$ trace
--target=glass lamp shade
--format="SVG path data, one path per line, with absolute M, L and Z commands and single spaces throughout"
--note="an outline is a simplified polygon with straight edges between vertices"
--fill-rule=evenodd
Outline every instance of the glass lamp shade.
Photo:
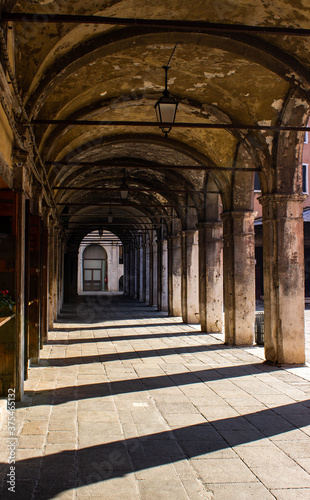
M 112 223 L 113 221 L 113 214 L 114 213 L 110 212 L 108 214 L 107 221 L 108 219 L 108 223 Z
M 128 188 L 129 187 L 125 184 L 124 183 L 121 187 L 120 185 L 120 196 L 122 200 L 127 200 L 129 191 Z
M 155 104 L 155 109 L 157 117 L 157 120 L 162 131 L 164 133 L 167 135 L 170 131 L 172 127 L 162 127 L 160 123 L 174 123 L 177 109 L 178 105 L 178 101 L 174 97 L 169 94 L 169 91 L 165 91 L 164 93 Z

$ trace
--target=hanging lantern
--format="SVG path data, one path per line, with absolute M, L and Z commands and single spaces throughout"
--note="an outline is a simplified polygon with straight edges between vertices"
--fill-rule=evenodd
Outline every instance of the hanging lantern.
M 175 118 L 178 105 L 179 104 L 176 98 L 173 97 L 170 93 L 167 86 L 168 84 L 168 72 L 169 66 L 162 66 L 165 71 L 165 89 L 163 92 L 163 94 L 155 104 L 155 108 L 158 124 L 159 122 L 159 127 L 167 138 L 172 126 L 162 126 L 163 123 L 168 123 L 172 124 L 175 122 Z

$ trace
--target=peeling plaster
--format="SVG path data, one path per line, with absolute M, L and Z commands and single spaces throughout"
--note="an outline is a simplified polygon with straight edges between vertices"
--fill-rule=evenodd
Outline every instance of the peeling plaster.
M 204 72 L 204 76 L 208 79 L 217 78 L 215 77 L 224 78 L 225 76 L 229 76 L 235 73 L 237 71 L 235 70 L 230 70 L 229 72 L 225 74 L 226 73 L 210 73 Z
M 152 82 L 148 81 L 144 81 L 144 86 L 139 88 L 141 89 L 139 90 L 155 89 L 162 88 L 162 86 L 153 84 Z
M 263 126 L 271 126 L 271 120 L 260 120 L 262 121 L 258 121 L 258 125 Z
M 170 50 L 174 49 L 175 45 L 174 44 L 170 45 L 155 44 L 153 45 L 149 45 L 146 47 L 147 49 L 166 50 Z
M 283 103 L 284 102 L 283 99 L 276 99 L 278 100 L 274 100 L 272 104 L 270 105 L 274 108 L 279 111 L 282 109 Z
M 204 76 L 208 79 L 216 78 L 217 77 L 222 78 L 226 76 L 225 73 L 210 73 L 204 72 Z
M 195 86 L 193 87 L 198 88 L 202 88 L 206 86 L 208 84 L 204 83 L 198 83 L 193 85 Z
M 296 102 L 296 106 L 302 106 L 306 109 L 308 109 L 308 103 L 304 100 L 300 99 L 296 99 L 295 102 Z
M 272 153 L 273 141 L 273 136 L 266 136 L 265 138 L 267 146 L 268 146 L 269 151 L 270 155 Z

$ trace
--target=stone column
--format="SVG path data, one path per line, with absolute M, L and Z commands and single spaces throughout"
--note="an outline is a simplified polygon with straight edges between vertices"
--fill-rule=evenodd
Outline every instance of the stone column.
M 139 271 L 138 276 L 139 284 L 138 299 L 141 303 L 145 301 L 145 246 L 143 242 L 142 237 L 140 236 L 138 253 L 139 251 Z
M 181 235 L 174 235 L 169 238 L 168 242 L 168 257 L 169 283 L 169 291 L 168 295 L 169 301 L 169 315 L 181 317 L 182 316 L 181 295 Z
M 152 260 L 152 250 L 149 239 L 146 244 L 146 296 L 145 294 L 146 300 L 146 304 L 150 305 L 152 300 L 152 287 L 153 289 L 152 280 L 152 265 L 153 267 Z
M 192 324 L 199 323 L 199 303 L 198 280 L 198 230 L 186 230 L 181 232 L 181 292 L 182 314 L 183 322 Z
M 124 266 L 124 270 L 123 287 L 124 295 L 128 295 L 129 291 L 129 249 L 127 245 L 125 245 L 123 250 L 124 252 L 123 258 Z
M 143 241 L 141 244 L 141 252 L 140 256 L 141 266 L 141 281 L 140 298 L 141 302 L 146 302 L 146 290 L 147 284 L 146 271 L 147 267 L 146 254 L 146 245 Z
M 162 241 L 161 239 L 161 291 L 160 289 L 161 295 L 161 310 L 164 311 L 168 311 L 168 243 L 167 239 L 163 239 Z
M 48 267 L 49 265 L 48 272 L 48 329 L 52 331 L 54 319 L 54 290 L 55 256 L 54 232 L 55 228 L 55 221 L 50 219 L 48 230 L 48 246 L 49 260 Z
M 197 224 L 199 235 L 199 314 L 201 326 L 201 330 L 205 332 L 221 332 L 223 327 L 223 261 L 222 257 L 223 253 L 223 222 L 212 221 Z
M 152 299 L 152 303 L 149 305 L 156 306 L 158 305 L 158 270 L 157 272 L 158 266 L 158 247 L 157 240 L 152 242 L 152 246 L 153 244 L 153 253 L 152 251 L 153 259 L 153 284 Z
M 255 304 L 255 246 L 254 223 L 255 212 L 232 211 L 222 213 L 223 225 L 223 236 L 224 240 L 223 255 L 224 302 L 225 310 L 225 343 L 231 345 L 252 345 L 254 338 Z
M 64 261 L 63 263 L 64 255 L 64 243 L 61 235 L 59 233 L 58 254 L 58 287 L 57 306 L 57 310 L 58 316 L 60 313 L 62 308 L 63 302 L 63 271 Z
M 157 238 L 156 243 L 157 241 L 157 309 L 161 311 L 161 303 L 162 295 L 161 291 L 162 287 L 162 242 L 160 238 Z
M 137 299 L 139 298 L 140 288 L 140 275 L 141 271 L 140 266 L 140 246 L 139 241 L 136 241 L 135 244 L 134 252 L 135 256 L 135 275 L 134 279 L 135 287 L 134 294 L 134 298 Z
M 47 343 L 48 337 L 48 277 L 49 259 L 48 236 L 48 220 L 50 209 L 46 209 L 44 215 L 43 220 L 42 255 L 42 270 L 41 293 L 41 349 L 44 343 Z
M 59 269 L 59 228 L 55 226 L 54 231 L 54 266 L 53 287 L 54 302 L 53 309 L 53 315 L 54 323 L 57 319 L 58 311 L 58 291 Z
M 130 265 L 129 284 L 129 296 L 132 298 L 134 298 L 135 290 L 135 250 L 134 245 L 133 243 L 130 247 Z
M 118 245 L 113 242 L 110 245 L 110 256 L 109 267 L 108 272 L 109 270 L 108 285 L 108 290 L 111 292 L 117 292 L 119 291 L 119 287 L 118 268 L 119 258 Z
M 168 288 L 168 315 L 170 316 L 174 315 L 172 313 L 173 295 L 173 291 L 172 270 L 172 261 L 173 263 L 172 254 L 172 237 L 168 236 Z
M 18 216 L 16 220 L 16 254 L 15 259 L 16 281 L 16 388 L 16 399 L 20 401 L 23 396 L 24 392 L 25 357 L 25 339 L 26 331 L 24 321 L 24 306 L 25 272 L 25 195 L 22 191 L 16 193 L 16 212 Z
M 304 307 L 304 249 L 303 226 L 303 206 L 304 196 L 296 195 L 274 195 L 261 196 L 260 201 L 263 207 L 263 248 L 264 270 L 264 312 L 265 334 L 265 351 L 266 361 L 277 364 L 305 364 Z

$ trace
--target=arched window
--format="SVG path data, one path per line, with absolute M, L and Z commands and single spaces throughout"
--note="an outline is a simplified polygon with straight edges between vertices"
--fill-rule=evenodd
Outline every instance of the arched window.
M 107 255 L 105 250 L 99 245 L 92 244 L 85 248 L 83 255 L 83 291 L 103 291 L 107 289 Z

